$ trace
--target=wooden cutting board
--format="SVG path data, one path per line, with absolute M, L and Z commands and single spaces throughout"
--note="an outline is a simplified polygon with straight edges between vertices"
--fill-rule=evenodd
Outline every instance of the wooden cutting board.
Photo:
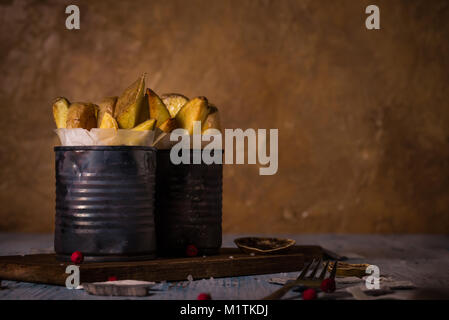
M 323 249 L 318 246 L 295 246 L 288 253 L 273 255 L 258 255 L 252 256 L 242 252 L 236 248 L 222 248 L 219 255 L 203 257 L 179 258 L 159 258 L 154 260 L 123 262 L 84 263 L 80 265 L 80 282 L 92 282 L 107 281 L 109 276 L 114 276 L 121 280 L 128 279 L 150 281 L 185 281 L 190 274 L 195 279 L 227 277 L 249 275 L 300 271 L 306 261 L 323 256 Z M 64 285 L 69 274 L 65 273 L 66 267 L 73 263 L 59 262 L 54 254 L 36 254 L 21 256 L 0 256 L 0 279 L 59 285 Z

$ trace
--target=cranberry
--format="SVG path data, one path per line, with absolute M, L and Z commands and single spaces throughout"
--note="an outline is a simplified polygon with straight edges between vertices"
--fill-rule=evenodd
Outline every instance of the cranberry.
M 302 293 L 302 296 L 303 300 L 313 300 L 317 298 L 317 295 L 315 290 L 311 288 L 307 289 Z
M 198 255 L 198 250 L 195 245 L 188 245 L 186 249 L 186 255 L 190 257 L 193 257 Z
M 71 257 L 71 261 L 76 264 L 78 264 L 82 263 L 84 258 L 82 253 L 80 251 L 76 251 L 72 253 Z
M 335 280 L 330 278 L 327 278 L 323 280 L 320 286 L 320 287 L 323 292 L 330 293 L 335 291 L 336 289 L 336 285 Z
M 201 293 L 197 296 L 197 300 L 212 300 L 211 295 L 207 293 Z

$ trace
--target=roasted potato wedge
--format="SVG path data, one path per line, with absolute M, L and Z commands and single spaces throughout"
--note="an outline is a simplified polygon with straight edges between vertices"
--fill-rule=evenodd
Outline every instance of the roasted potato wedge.
M 153 130 L 155 126 L 156 122 L 156 120 L 154 119 L 150 119 L 143 122 L 137 126 L 132 129 L 132 130 L 137 131 Z
M 58 97 L 53 104 L 52 109 L 53 107 L 53 114 L 54 118 L 57 128 L 66 128 L 67 122 L 68 108 L 69 110 L 70 103 L 66 98 L 62 97 Z
M 134 127 L 141 122 L 146 120 L 148 118 L 146 115 L 147 113 L 144 107 L 145 85 L 145 74 L 144 74 L 124 91 L 117 101 L 114 112 L 114 116 L 117 120 L 119 127 L 125 129 L 130 129 Z
M 98 127 L 102 129 L 118 129 L 118 124 L 116 120 L 109 112 L 105 112 L 102 117 L 102 119 L 100 124 Z
M 97 125 L 96 112 L 97 106 L 91 103 L 83 103 L 79 102 L 77 103 L 73 103 L 69 106 L 67 117 L 66 128 L 83 128 L 89 130 L 96 127 Z
M 211 129 L 216 129 L 220 131 L 221 131 L 221 126 L 218 108 L 213 105 L 209 105 L 209 113 L 206 118 L 204 122 L 202 124 L 202 133 L 204 134 L 206 130 Z
M 171 118 L 174 118 L 178 112 L 189 100 L 188 98 L 183 95 L 175 93 L 172 93 L 168 94 L 164 94 L 160 97 L 167 108 L 170 114 Z
M 164 132 L 168 133 L 172 131 L 178 127 L 177 124 L 176 120 L 172 118 L 168 119 L 164 122 L 164 123 L 159 126 L 159 129 L 163 131 Z
M 193 133 L 193 127 L 194 121 L 201 121 L 202 124 L 209 113 L 208 100 L 204 97 L 196 97 L 188 102 L 180 109 L 175 118 L 177 123 L 178 127 L 186 129 L 191 136 Z
M 167 108 L 163 102 L 157 94 L 152 90 L 148 88 L 146 92 L 146 94 L 148 97 L 149 112 L 150 118 L 155 119 L 156 119 L 156 127 L 158 127 L 168 119 L 170 118 L 170 114 Z
M 98 105 L 97 125 L 100 129 L 103 116 L 105 113 L 109 113 L 112 117 L 114 115 L 114 111 L 115 107 L 118 97 L 105 97 Z

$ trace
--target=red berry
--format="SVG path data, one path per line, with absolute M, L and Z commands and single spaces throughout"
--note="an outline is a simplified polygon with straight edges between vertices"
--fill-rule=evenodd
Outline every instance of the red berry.
M 109 276 L 108 279 L 108 281 L 117 281 L 118 280 L 116 276 Z
M 205 293 L 201 293 L 197 296 L 197 300 L 212 300 L 211 296 L 209 295 L 211 294 Z
M 311 288 L 310 288 L 303 291 L 302 296 L 303 300 L 312 300 L 316 299 L 317 295 L 315 290 Z
M 336 285 L 335 280 L 330 278 L 327 278 L 323 280 L 320 286 L 320 287 L 323 292 L 330 293 L 335 291 L 336 289 Z
M 82 263 L 84 258 L 82 253 L 80 251 L 76 251 L 72 253 L 71 257 L 71 261 L 76 264 L 78 264 Z
M 195 245 L 188 245 L 186 249 L 186 255 L 190 257 L 193 257 L 198 255 L 198 250 Z

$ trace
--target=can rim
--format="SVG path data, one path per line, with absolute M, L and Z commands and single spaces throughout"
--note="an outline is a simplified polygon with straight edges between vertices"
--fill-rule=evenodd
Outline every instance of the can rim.
M 187 148 L 179 149 L 180 150 L 189 150 L 191 152 L 201 152 L 205 149 L 195 149 Z M 171 151 L 171 149 L 156 149 L 161 153 L 170 153 Z M 224 149 L 215 149 L 213 150 L 219 152 L 224 153 Z
M 148 146 L 127 146 L 123 145 L 125 146 L 56 146 L 54 147 L 54 151 L 81 151 L 85 150 L 102 151 L 118 151 L 139 150 L 152 151 L 156 151 L 158 150 L 154 147 Z

